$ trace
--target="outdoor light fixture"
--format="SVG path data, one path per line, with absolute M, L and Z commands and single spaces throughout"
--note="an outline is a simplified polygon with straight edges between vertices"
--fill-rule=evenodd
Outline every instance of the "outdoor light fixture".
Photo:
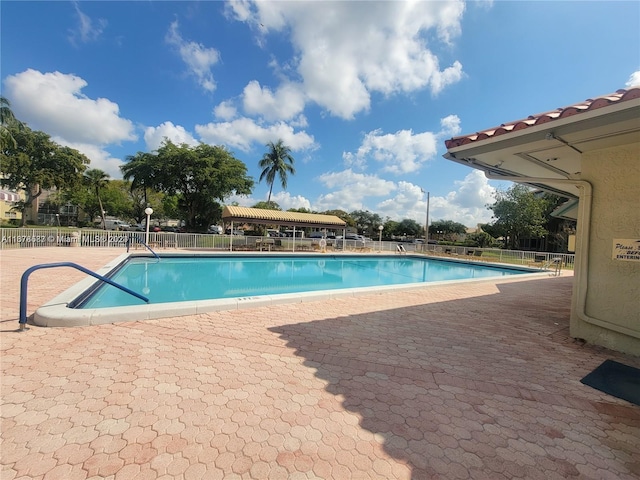
M 384 228 L 383 225 L 379 225 L 378 229 L 379 231 L 379 253 L 381 250 L 381 241 L 382 233 Z
M 427 204 L 426 213 L 425 234 L 425 247 L 426 249 L 428 245 L 429 235 L 429 221 L 430 199 L 430 192 L 426 192 L 427 193 Z M 426 193 L 423 189 L 421 189 L 422 193 Z
M 145 212 L 146 216 L 146 231 L 145 242 L 148 246 L 149 242 L 149 233 L 150 221 L 150 217 L 153 212 L 153 210 L 151 207 L 147 207 L 144 212 Z

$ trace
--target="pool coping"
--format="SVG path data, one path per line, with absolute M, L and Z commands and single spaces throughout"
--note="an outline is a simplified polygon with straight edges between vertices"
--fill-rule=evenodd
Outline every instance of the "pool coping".
M 486 277 L 473 279 L 437 281 L 436 282 L 350 288 L 338 290 L 327 290 L 206 300 L 186 301 L 115 307 L 79 309 L 70 308 L 67 306 L 96 283 L 96 279 L 90 276 L 82 280 L 44 304 L 36 310 L 30 319 L 30 323 L 45 327 L 58 327 L 91 326 L 112 323 L 140 321 L 203 314 L 214 312 L 236 310 L 291 303 L 302 303 L 371 294 L 432 288 L 444 285 L 489 282 L 505 282 L 520 281 L 549 275 L 549 271 L 498 263 L 483 263 L 486 265 L 530 272 L 511 277 Z M 95 272 L 104 276 L 132 256 L 154 256 L 132 252 L 120 255 Z M 453 263 L 478 264 L 478 262 L 468 261 L 461 259 L 437 257 L 426 258 Z M 211 252 L 192 252 L 172 252 L 171 257 L 180 256 L 191 257 L 199 255 L 211 255 Z M 297 253 L 263 252 L 262 255 L 300 257 Z M 350 256 L 354 253 L 331 253 L 337 256 Z M 408 254 L 407 257 L 424 258 L 426 256 Z M 255 255 L 254 251 L 245 254 Z M 241 255 L 246 253 L 233 252 Z

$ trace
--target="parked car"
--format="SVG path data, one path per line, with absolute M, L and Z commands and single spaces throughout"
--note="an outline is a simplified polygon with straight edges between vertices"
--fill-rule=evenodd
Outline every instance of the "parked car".
M 346 234 L 346 235 L 343 241 L 342 236 L 335 237 L 337 238 L 336 245 L 339 248 L 343 248 L 346 240 L 346 246 L 351 247 L 361 248 L 365 246 L 366 240 L 364 236 L 356 234 Z
M 212 234 L 221 234 L 223 233 L 223 229 L 221 226 L 215 225 L 210 225 L 208 228 L 207 233 Z
M 125 230 L 130 226 L 121 220 L 117 219 L 111 219 L 107 218 L 104 222 L 104 226 L 106 230 Z M 99 222 L 97 225 L 98 228 L 102 227 L 102 222 Z
M 130 231 L 143 232 L 145 231 L 145 226 L 142 224 L 137 223 L 137 224 L 130 224 L 126 230 Z

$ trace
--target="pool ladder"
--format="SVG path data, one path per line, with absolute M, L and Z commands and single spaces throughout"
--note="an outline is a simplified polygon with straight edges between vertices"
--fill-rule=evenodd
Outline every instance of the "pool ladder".
M 154 255 L 156 259 L 160 260 L 160 258 L 156 252 L 148 245 L 137 236 L 136 236 L 132 238 L 144 246 Z M 130 238 L 127 238 L 126 244 L 127 254 L 129 251 L 132 237 L 128 237 Z
M 31 273 L 37 270 L 41 269 L 59 267 L 70 267 L 75 268 L 81 271 L 115 287 L 148 303 L 150 299 L 133 291 L 126 287 L 118 284 L 110 279 L 85 268 L 77 264 L 70 262 L 58 262 L 60 263 L 42 264 L 36 265 L 29 268 L 24 272 L 21 278 L 20 289 L 19 331 L 27 330 L 26 324 L 27 322 L 27 290 L 28 278 Z

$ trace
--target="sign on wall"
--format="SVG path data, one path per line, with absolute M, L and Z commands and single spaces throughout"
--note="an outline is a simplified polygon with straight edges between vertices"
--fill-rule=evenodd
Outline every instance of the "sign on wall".
M 615 260 L 640 262 L 640 239 L 613 239 L 613 243 L 612 258 Z

